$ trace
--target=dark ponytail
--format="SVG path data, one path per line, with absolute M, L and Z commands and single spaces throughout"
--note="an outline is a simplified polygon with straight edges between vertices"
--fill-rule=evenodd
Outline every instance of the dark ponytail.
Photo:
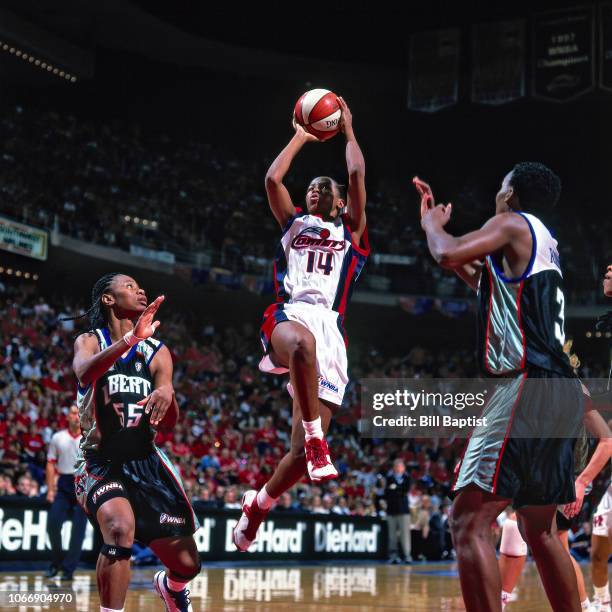
M 109 292 L 112 282 L 120 273 L 115 272 L 107 274 L 97 280 L 92 289 L 91 298 L 92 302 L 90 307 L 84 314 L 71 317 L 59 318 L 60 321 L 78 320 L 88 316 L 90 328 L 92 330 L 105 326 L 107 322 L 101 299 L 104 294 Z

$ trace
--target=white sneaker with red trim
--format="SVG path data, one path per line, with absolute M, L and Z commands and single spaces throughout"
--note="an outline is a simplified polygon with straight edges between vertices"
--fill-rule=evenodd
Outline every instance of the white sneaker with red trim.
M 244 493 L 242 500 L 242 514 L 235 526 L 232 532 L 232 540 L 237 549 L 242 552 L 246 552 L 255 540 L 258 529 L 261 524 L 266 518 L 269 511 L 260 509 L 257 503 L 257 491 L 250 490 Z
M 311 481 L 315 483 L 327 481 L 338 477 L 338 472 L 332 463 L 327 443 L 325 439 L 313 438 L 305 442 L 305 451 L 307 462 L 308 473 Z
M 192 606 L 189 597 L 190 591 L 186 588 L 179 592 L 171 591 L 167 584 L 166 572 L 162 570 L 156 573 L 154 577 L 154 588 L 165 605 L 167 612 L 193 612 Z

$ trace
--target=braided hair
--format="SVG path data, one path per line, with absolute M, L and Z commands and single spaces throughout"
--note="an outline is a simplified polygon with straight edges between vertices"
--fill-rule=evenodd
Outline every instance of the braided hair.
M 59 319 L 63 321 L 78 320 L 88 316 L 90 330 L 96 329 L 104 326 L 107 322 L 106 314 L 103 308 L 102 299 L 103 294 L 108 293 L 114 279 L 122 273 L 115 272 L 104 275 L 97 280 L 92 289 L 91 299 L 92 301 L 90 308 L 81 315 Z

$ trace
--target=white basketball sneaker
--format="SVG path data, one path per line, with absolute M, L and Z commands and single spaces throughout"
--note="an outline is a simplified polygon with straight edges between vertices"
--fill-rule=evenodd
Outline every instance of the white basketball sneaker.
M 313 438 L 305 442 L 305 451 L 307 462 L 307 467 L 309 476 L 312 482 L 317 483 L 333 479 L 338 477 L 338 472 L 332 463 L 327 443 L 325 439 Z
M 258 529 L 261 524 L 266 518 L 269 511 L 260 509 L 257 503 L 257 491 L 253 490 L 249 490 L 244 493 L 242 500 L 242 514 L 232 532 L 232 540 L 237 549 L 242 552 L 246 552 L 255 540 Z
M 160 597 L 163 601 L 167 612 L 193 612 L 189 596 L 189 590 L 185 588 L 181 591 L 177 592 L 170 590 L 167 584 L 166 572 L 162 570 L 156 573 L 154 577 L 154 587 Z

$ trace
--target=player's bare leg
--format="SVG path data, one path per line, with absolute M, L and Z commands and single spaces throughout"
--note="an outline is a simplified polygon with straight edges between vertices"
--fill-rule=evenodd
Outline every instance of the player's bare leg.
M 526 560 L 526 555 L 516 556 L 511 556 L 500 552 L 499 561 L 499 568 L 501 576 L 502 600 L 502 611 L 506 604 L 510 601 L 510 597 L 516 586 L 523 570 Z
M 524 567 L 527 556 L 527 546 L 518 528 L 516 513 L 512 510 L 507 512 L 507 517 L 503 525 L 500 546 L 499 567 L 501 576 L 502 590 L 501 598 L 502 604 L 502 611 L 512 599 L 512 595 Z
M 569 555 L 576 577 L 579 597 L 581 604 L 582 610 L 588 610 L 590 603 L 587 594 L 583 574 L 579 564 L 570 553 L 568 536 L 569 534 L 567 530 L 557 532 L 559 539 L 563 547 Z
M 501 579 L 496 556 L 495 548 L 491 535 L 491 524 L 502 511 L 510 504 L 510 500 L 486 492 L 474 485 L 470 485 L 460 491 L 453 504 L 451 515 L 451 528 L 454 545 L 456 552 L 461 588 L 467 612 L 488 612 L 501 610 Z
M 526 560 L 526 556 L 520 556 L 514 557 L 501 553 L 499 559 L 499 564 L 502 581 L 502 589 L 510 594 L 517 584 L 524 567 Z
M 304 454 L 305 432 L 301 424 L 302 416 L 299 401 L 294 400 L 293 405 L 292 433 L 290 450 L 282 459 L 271 478 L 265 485 L 265 489 L 272 498 L 276 499 L 300 480 L 306 473 L 306 459 Z M 319 408 L 323 432 L 327 433 L 332 416 L 332 411 L 324 402 L 319 402 Z
M 602 612 L 610 612 L 610 597 L 608 571 L 608 560 L 611 552 L 610 539 L 604 536 L 592 535 L 591 544 L 591 577 L 594 589 L 594 601 L 599 603 L 598 610 L 602 610 Z
M 167 569 L 167 571 L 162 570 L 156 573 L 154 579 L 154 585 L 157 592 L 164 602 L 168 610 L 178 609 L 187 611 L 191 611 L 191 605 L 188 595 L 187 585 L 199 574 L 201 567 L 200 557 L 193 536 L 180 536 L 156 539 L 150 543 L 150 547 Z
M 284 366 L 289 368 L 293 388 L 302 408 L 302 413 L 304 421 L 312 421 L 319 417 L 318 384 L 318 375 L 316 363 L 316 342 L 312 333 L 304 326 L 293 321 L 288 321 L 276 326 L 271 336 L 272 356 L 274 363 Z
M 557 534 L 555 517 L 557 509 L 556 504 L 546 506 L 531 506 L 516 510 L 522 535 L 530 547 L 533 555 L 549 601 L 555 612 L 579 612 L 581 608 L 576 577 L 572 563 Z
M 302 414 L 298 400 L 295 397 L 293 404 L 291 448 L 288 453 L 283 457 L 271 478 L 262 488 L 259 492 L 253 490 L 245 492 L 242 502 L 243 513 L 233 532 L 233 542 L 240 551 L 246 551 L 255 539 L 257 530 L 280 495 L 300 481 L 307 472 L 306 458 L 304 453 L 305 433 L 302 424 Z M 332 416 L 332 409 L 321 401 L 319 407 L 323 432 L 327 432 Z
M 102 504 L 97 512 L 96 517 L 101 530 L 104 543 L 107 547 L 98 557 L 96 568 L 98 590 L 102 607 L 117 610 L 123 610 L 131 574 L 129 550 L 133 547 L 135 524 L 134 515 L 130 504 L 126 498 L 113 498 Z
M 307 470 L 312 481 L 317 482 L 337 477 L 337 472 L 332 463 L 324 436 L 320 414 L 318 391 L 318 376 L 316 354 L 316 342 L 312 333 L 301 324 L 293 321 L 287 321 L 276 326 L 271 336 L 271 358 L 273 362 L 289 369 L 293 391 L 301 410 L 301 421 L 305 434 L 305 446 Z

